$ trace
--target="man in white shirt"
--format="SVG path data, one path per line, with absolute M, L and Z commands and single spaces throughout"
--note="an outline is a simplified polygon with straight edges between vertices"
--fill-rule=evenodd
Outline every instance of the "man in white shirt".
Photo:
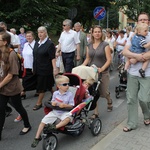
M 5 31 L 11 35 L 11 45 L 15 48 L 17 48 L 17 45 L 15 45 L 15 39 L 14 34 L 8 31 L 7 30 L 7 24 L 4 22 L 0 22 L 0 27 L 2 27 Z
M 16 47 L 18 48 L 14 48 L 15 51 L 19 53 L 20 53 L 20 41 L 19 37 L 16 33 L 16 29 L 15 28 L 11 28 L 10 31 L 10 32 L 14 34 L 14 40 L 15 38 L 14 43 L 14 45 L 18 46 Z
M 69 72 L 69 73 L 71 72 L 73 67 L 74 67 L 74 62 L 75 52 L 77 49 L 77 53 L 76 60 L 80 60 L 80 48 L 79 44 L 80 42 L 79 38 L 77 34 L 77 32 L 75 32 L 75 31 L 71 29 L 72 23 L 72 21 L 68 19 L 67 19 L 63 21 L 63 32 L 62 32 L 60 37 L 59 39 L 59 43 L 56 53 L 56 57 L 60 56 L 59 55 L 60 49 L 61 51 L 62 57 L 64 65 L 65 71 L 65 72 Z

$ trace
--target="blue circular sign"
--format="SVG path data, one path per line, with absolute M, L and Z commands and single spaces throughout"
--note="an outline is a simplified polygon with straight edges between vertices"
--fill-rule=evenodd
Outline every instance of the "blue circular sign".
M 100 7 L 96 7 L 93 12 L 93 15 L 96 20 L 100 20 L 104 18 L 106 14 L 106 11 L 104 7 L 98 6 Z

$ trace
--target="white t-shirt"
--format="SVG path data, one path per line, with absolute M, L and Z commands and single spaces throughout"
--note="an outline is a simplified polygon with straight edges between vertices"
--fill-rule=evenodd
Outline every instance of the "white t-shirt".
M 75 51 L 76 49 L 76 45 L 80 43 L 80 41 L 76 31 L 73 31 L 71 28 L 68 32 L 64 31 L 62 32 L 60 37 L 59 40 L 58 40 L 61 45 L 61 51 L 65 53 L 69 53 Z
M 125 35 L 122 39 L 119 35 L 116 41 L 117 42 L 123 44 L 126 40 L 127 39 Z M 123 50 L 124 48 L 124 46 L 118 44 L 116 47 L 116 50 L 119 52 Z
M 15 34 L 14 36 L 15 40 L 14 41 L 14 45 L 20 45 L 20 40 L 19 36 Z M 18 52 L 18 48 L 13 49 L 17 52 Z
M 31 42 L 29 46 L 29 42 L 26 42 L 24 45 L 24 47 L 22 53 L 24 60 L 24 68 L 27 68 L 32 69 L 33 67 L 33 49 L 35 44 L 35 40 L 33 40 L 32 43 Z
M 131 64 L 129 69 L 128 70 L 129 74 L 136 76 L 142 77 L 141 76 L 139 72 L 139 69 L 143 68 L 142 67 L 143 62 L 142 64 L 142 62 L 138 62 L 135 64 Z M 145 77 L 150 77 L 150 64 L 149 62 L 148 66 L 145 71 Z M 150 31 L 146 37 L 146 42 L 150 42 Z M 131 44 L 131 39 L 128 38 L 126 45 L 130 46 Z M 148 52 L 148 49 L 147 50 Z
M 6 31 L 9 35 L 10 33 L 11 39 L 11 44 L 14 45 L 15 45 L 15 38 L 14 34 L 8 31 Z

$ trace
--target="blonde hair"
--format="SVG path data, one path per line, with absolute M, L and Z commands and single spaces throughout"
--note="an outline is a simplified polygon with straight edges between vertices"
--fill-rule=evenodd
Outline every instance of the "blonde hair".
M 56 86 L 57 85 L 61 83 L 66 81 L 69 82 L 69 78 L 67 76 L 63 75 L 57 75 L 55 79 Z
M 147 28 L 148 30 L 148 25 L 145 23 L 138 23 L 136 27 L 136 33 L 137 33 L 142 30 Z
M 90 86 L 94 84 L 95 80 L 91 78 L 86 79 L 83 83 L 84 84 L 85 83 L 89 85 Z

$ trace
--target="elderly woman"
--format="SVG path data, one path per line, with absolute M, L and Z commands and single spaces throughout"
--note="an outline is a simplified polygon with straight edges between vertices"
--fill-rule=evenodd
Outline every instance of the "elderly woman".
M 101 77 L 102 81 L 99 87 L 100 96 L 106 98 L 108 106 L 107 107 L 107 111 L 111 112 L 113 108 L 112 103 L 112 99 L 110 98 L 109 85 L 109 71 L 108 69 L 111 63 L 111 51 L 110 47 L 108 43 L 104 41 L 104 36 L 102 30 L 103 29 L 99 26 L 95 26 L 92 28 L 91 39 L 92 40 L 91 42 L 88 46 L 86 56 L 85 62 L 84 60 L 83 65 L 87 65 L 87 63 L 90 67 L 93 64 L 97 66 L 98 72 L 102 75 Z M 96 107 L 92 116 L 92 118 L 94 118 L 98 117 L 98 105 L 96 105 Z
M 36 74 L 37 78 L 37 91 L 39 94 L 38 100 L 36 104 L 33 109 L 33 110 L 37 110 L 41 108 L 42 106 L 42 100 L 44 97 L 44 93 L 48 90 L 52 91 L 51 90 L 54 85 L 54 80 L 53 73 L 54 75 L 58 74 L 58 71 L 56 66 L 55 51 L 55 47 L 51 40 L 49 38 L 47 33 L 47 29 L 43 26 L 42 26 L 38 28 L 38 33 L 39 41 L 36 42 L 33 51 L 33 72 Z

